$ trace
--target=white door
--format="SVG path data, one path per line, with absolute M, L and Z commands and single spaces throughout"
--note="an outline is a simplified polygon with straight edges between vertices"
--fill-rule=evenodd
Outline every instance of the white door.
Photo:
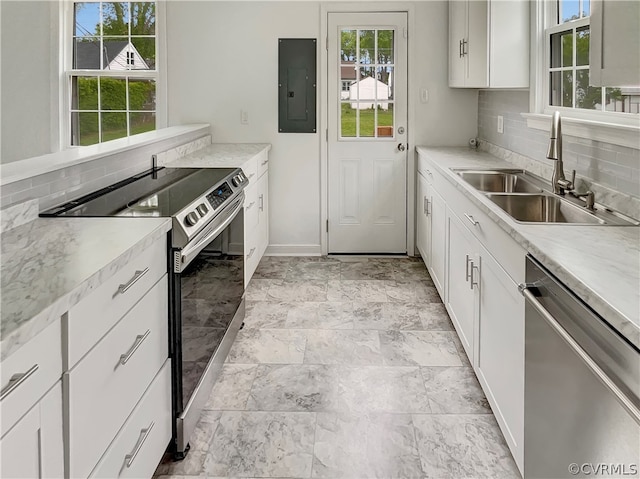
M 328 253 L 407 253 L 406 217 L 407 133 L 407 13 L 330 13 L 328 17 L 328 188 Z

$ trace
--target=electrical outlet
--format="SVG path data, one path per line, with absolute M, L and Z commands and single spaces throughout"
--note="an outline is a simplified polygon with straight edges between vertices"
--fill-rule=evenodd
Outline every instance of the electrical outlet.
M 498 115 L 497 118 L 497 132 L 503 134 L 504 132 L 504 120 L 503 116 Z
M 241 110 L 241 123 L 242 125 L 246 125 L 250 122 L 249 121 L 248 111 L 244 110 Z
M 427 103 L 428 101 L 429 96 L 428 91 L 426 88 L 422 88 L 420 91 L 420 98 L 422 103 Z

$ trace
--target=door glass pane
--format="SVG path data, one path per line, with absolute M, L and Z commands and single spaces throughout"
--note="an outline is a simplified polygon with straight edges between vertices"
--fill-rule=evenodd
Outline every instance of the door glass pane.
M 573 65 L 573 34 L 572 30 L 567 32 L 563 32 L 551 35 L 551 68 L 564 67 Z
M 589 86 L 589 70 L 580 70 L 576 72 L 576 108 L 580 108 L 594 110 L 602 110 L 602 91 L 600 87 L 593 87 Z
M 362 64 L 370 64 L 375 62 L 375 38 L 376 40 L 375 30 L 360 30 L 359 33 L 360 44 L 359 55 L 359 62 Z
M 550 97 L 549 101 L 551 106 L 557 106 L 572 107 L 572 80 L 573 80 L 571 71 L 550 72 Z
M 340 53 L 340 57 L 343 62 L 355 62 L 356 58 L 356 46 L 357 30 L 342 30 L 341 33 Z
M 359 114 L 360 118 L 358 136 L 361 137 L 373 137 L 375 129 L 375 116 L 376 111 L 372 103 L 359 103 Z
M 390 66 L 385 67 L 379 67 L 376 72 L 376 76 L 378 80 L 378 90 L 377 99 L 382 100 L 393 99 L 393 88 L 394 90 L 393 80 L 394 68 Z
M 340 117 L 341 115 L 340 128 L 340 136 L 344 138 L 351 137 L 356 137 L 356 131 L 357 103 L 349 103 L 345 102 L 340 104 L 341 108 Z
M 576 30 L 576 66 L 589 65 L 589 46 L 590 36 L 589 27 L 587 26 Z
M 394 116 L 393 103 L 384 102 L 380 102 L 378 106 L 377 122 L 377 126 L 376 131 L 378 137 L 393 137 L 394 135 L 393 127 L 394 123 Z
M 377 59 L 377 63 L 382 64 L 389 64 L 394 63 L 394 30 L 378 30 L 377 33 L 378 42 Z

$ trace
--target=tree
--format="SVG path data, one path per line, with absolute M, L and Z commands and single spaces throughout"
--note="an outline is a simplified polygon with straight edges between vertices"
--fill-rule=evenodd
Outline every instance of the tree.
M 129 20 L 131 21 L 131 41 L 150 68 L 155 68 L 155 38 L 150 38 L 138 37 L 142 35 L 149 36 L 155 36 L 155 2 L 114 2 L 112 3 L 103 3 L 103 36 L 124 36 L 128 35 Z

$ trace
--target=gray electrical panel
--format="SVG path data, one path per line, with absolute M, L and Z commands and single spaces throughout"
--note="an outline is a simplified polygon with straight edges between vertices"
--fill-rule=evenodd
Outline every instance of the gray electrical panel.
M 316 92 L 317 88 L 316 73 L 316 57 L 317 43 L 316 39 L 279 39 L 278 72 L 278 108 L 279 120 L 278 124 L 279 132 L 287 133 L 316 133 Z

